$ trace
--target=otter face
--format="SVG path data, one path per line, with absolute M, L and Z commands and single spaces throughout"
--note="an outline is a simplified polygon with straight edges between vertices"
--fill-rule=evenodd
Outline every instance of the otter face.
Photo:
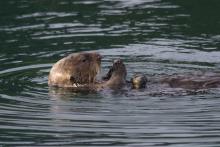
M 84 52 L 86 53 L 74 53 L 60 60 L 56 63 L 55 63 L 50 72 L 48 81 L 49 85 L 56 85 L 60 87 L 71 86 L 74 84 L 86 84 L 93 83 L 95 82 L 97 73 L 100 71 L 101 59 L 101 55 L 97 53 L 88 53 Z
M 94 83 L 96 79 L 95 80 L 96 76 L 100 70 L 101 60 L 101 55 L 97 53 L 81 53 L 74 55 L 71 57 L 72 67 L 71 65 L 70 75 L 71 73 L 70 80 L 74 83 L 83 84 Z

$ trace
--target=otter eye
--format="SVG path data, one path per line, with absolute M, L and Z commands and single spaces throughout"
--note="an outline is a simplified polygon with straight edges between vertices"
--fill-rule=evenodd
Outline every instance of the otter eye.
M 82 56 L 81 57 L 81 62 L 87 62 L 89 60 L 89 56 L 88 55 L 84 55 Z
M 81 60 L 82 62 L 86 62 L 88 60 L 86 58 L 82 58 Z

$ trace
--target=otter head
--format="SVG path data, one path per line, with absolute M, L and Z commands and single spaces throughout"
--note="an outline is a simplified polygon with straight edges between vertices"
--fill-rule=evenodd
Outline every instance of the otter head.
M 146 88 L 144 87 L 146 87 L 147 79 L 144 75 L 135 75 L 135 76 L 131 78 L 132 87 L 136 89 Z
M 70 67 L 70 75 L 71 73 L 70 79 L 73 83 L 82 84 L 94 83 L 95 82 L 97 73 L 100 71 L 101 59 L 101 55 L 97 53 L 81 53 L 77 54 L 70 56 L 70 62 L 71 66 Z
M 50 72 L 48 84 L 51 85 L 66 86 L 73 86 L 73 84 L 88 84 L 93 83 L 95 82 L 97 73 L 100 71 L 101 59 L 101 55 L 97 53 L 88 53 L 85 52 L 81 53 L 74 53 L 58 61 L 52 68 Z

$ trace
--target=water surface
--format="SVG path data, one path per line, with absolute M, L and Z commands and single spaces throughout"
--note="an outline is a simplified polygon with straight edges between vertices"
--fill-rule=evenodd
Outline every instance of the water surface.
M 50 89 L 47 84 L 47 78 L 49 70 L 56 61 L 70 53 L 84 51 L 96 51 L 104 56 L 102 63 L 102 75 L 106 72 L 114 59 L 121 58 L 125 62 L 128 72 L 128 79 L 136 73 L 143 73 L 152 78 L 156 79 L 164 75 L 201 73 L 206 72 L 218 72 L 220 68 L 220 13 L 220 2 L 216 0 L 209 1 L 201 0 L 182 1 L 162 0 L 77 0 L 73 1 L 65 0 L 42 1 L 32 0 L 1 0 L 0 5 L 0 110 L 0 144 L 4 146 L 106 146 L 158 146 L 181 147 L 185 146 L 204 147 L 217 147 L 220 143 L 220 108 L 219 89 L 212 89 L 195 92 L 181 89 L 175 90 L 152 86 L 144 90 L 104 91 L 96 93 L 76 93 L 68 91 Z

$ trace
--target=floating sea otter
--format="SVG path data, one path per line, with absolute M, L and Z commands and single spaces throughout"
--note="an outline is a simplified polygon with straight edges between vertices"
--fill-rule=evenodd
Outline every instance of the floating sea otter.
M 99 82 L 96 80 L 96 76 L 99 71 L 100 71 L 101 59 L 101 55 L 97 53 L 88 53 L 85 52 L 81 53 L 75 53 L 68 55 L 70 56 L 65 57 L 54 64 L 49 74 L 48 83 L 50 86 L 63 87 L 67 87 L 72 88 L 76 90 L 99 90 L 104 88 L 108 88 L 117 89 L 122 87 L 126 82 L 126 68 L 122 61 L 119 59 L 114 61 L 112 68 L 113 70 L 111 74 L 111 76 L 107 81 L 103 81 Z
M 190 90 L 195 89 L 193 90 L 203 89 L 216 88 L 220 87 L 220 76 L 217 74 L 211 73 L 213 74 L 209 74 L 205 73 L 207 74 L 198 75 L 194 74 L 195 75 L 174 75 L 170 77 L 164 78 L 159 82 L 163 83 L 167 83 L 171 88 L 175 88 L 192 89 Z
M 132 77 L 130 82 L 126 82 L 126 67 L 120 59 L 114 61 L 112 66 L 109 71 L 104 78 L 103 76 L 103 81 L 97 81 L 96 78 L 97 73 L 100 71 L 101 59 L 101 55 L 97 53 L 88 53 L 85 52 L 81 53 L 74 53 L 60 60 L 54 64 L 50 72 L 48 82 L 49 86 L 64 87 L 68 87 L 77 90 L 93 90 L 97 91 L 105 88 L 118 89 L 122 87 L 127 83 L 132 86 L 130 87 L 136 89 L 145 88 L 147 82 L 147 78 L 143 75 L 136 75 Z M 195 89 L 199 89 L 212 88 L 219 87 L 220 83 L 220 77 L 215 75 L 211 77 L 202 77 L 196 76 L 192 77 L 182 76 L 175 76 L 165 77 L 160 80 L 158 84 L 166 83 L 173 88 Z
M 195 75 L 174 75 L 162 77 L 154 79 L 151 79 L 151 81 L 149 81 L 149 85 L 152 84 L 158 84 L 158 87 L 160 87 L 159 85 L 165 84 L 169 86 L 167 87 L 174 88 L 181 88 L 187 90 L 196 90 L 203 89 L 216 88 L 220 87 L 220 75 L 212 73 L 213 74 L 205 74 L 199 75 L 193 74 Z M 127 81 L 127 85 L 128 83 L 132 89 L 141 89 L 145 88 L 148 81 L 148 80 L 145 75 L 141 74 L 137 74 L 133 76 L 130 81 Z M 102 78 L 105 80 L 111 79 L 110 78 L 111 76 L 114 71 L 113 67 L 110 67 L 109 72 Z

